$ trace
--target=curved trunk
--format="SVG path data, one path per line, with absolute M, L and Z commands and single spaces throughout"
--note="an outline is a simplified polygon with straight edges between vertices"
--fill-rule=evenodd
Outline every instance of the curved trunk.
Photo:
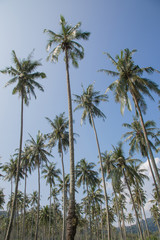
M 118 205 L 117 194 L 113 185 L 112 183 L 114 194 L 115 194 L 116 208 L 116 213 L 118 218 L 118 222 L 120 231 L 120 236 L 121 240 L 123 240 L 122 230 L 120 218 L 119 209 Z
M 27 178 L 27 166 L 25 166 L 25 179 L 24 194 L 24 198 L 23 213 L 23 229 L 22 240 L 25 240 L 25 219 L 26 211 L 25 207 L 26 203 L 26 192 Z
M 143 240 L 144 240 L 141 228 L 139 220 L 138 215 L 135 204 L 132 194 L 129 184 L 127 178 L 126 174 L 123 168 L 123 172 L 126 184 L 129 191 L 133 206 L 135 213 L 136 218 L 139 231 L 140 235 L 140 238 Z
M 96 130 L 93 118 L 91 113 L 90 113 L 92 124 L 94 131 L 96 139 L 97 147 L 98 147 L 98 151 L 100 162 L 101 172 L 102 176 L 103 186 L 105 201 L 106 207 L 107 225 L 108 240 L 111 240 L 111 231 L 110 226 L 109 215 L 109 211 L 108 200 L 106 187 L 104 175 L 103 166 L 101 156 L 100 148 L 98 139 Z
M 5 238 L 5 240 L 9 240 L 10 238 L 10 236 L 12 228 L 13 221 L 15 210 L 16 205 L 16 201 L 18 189 L 19 178 L 19 174 L 21 159 L 22 144 L 23 134 L 23 94 L 22 92 L 21 101 L 21 121 L 20 136 L 20 140 L 19 155 L 17 163 L 17 171 L 16 176 L 15 191 L 14 198 L 13 200 L 11 212 L 10 219 L 7 231 Z
M 37 213 L 37 221 L 36 225 L 35 240 L 39 239 L 38 238 L 38 234 L 39 222 L 39 216 L 40 202 L 40 163 L 38 158 L 38 198 Z
M 134 102 L 139 114 L 141 124 L 143 131 L 146 144 L 150 157 L 152 164 L 155 175 L 156 180 L 158 185 L 158 189 L 160 193 L 160 179 L 157 167 L 155 161 L 150 145 L 148 139 L 146 131 L 144 124 L 144 123 L 141 111 L 137 100 L 135 96 L 133 95 L 135 94 L 132 94 Z
M 71 90 L 70 86 L 69 69 L 69 65 L 67 48 L 65 48 L 65 52 L 66 70 L 67 85 L 68 101 L 68 105 L 69 123 L 69 140 L 70 158 L 70 194 L 69 207 L 67 219 L 67 240 L 74 240 L 74 237 L 76 233 L 76 227 L 77 229 L 78 220 L 75 211 L 75 178 L 74 159 L 74 151 L 73 132 L 73 128 L 72 109 Z
M 63 155 L 63 151 L 61 147 L 61 159 L 62 165 L 63 181 L 63 229 L 62 236 L 62 240 L 65 240 L 66 238 L 66 193 L 65 178 L 65 172 L 64 168 Z

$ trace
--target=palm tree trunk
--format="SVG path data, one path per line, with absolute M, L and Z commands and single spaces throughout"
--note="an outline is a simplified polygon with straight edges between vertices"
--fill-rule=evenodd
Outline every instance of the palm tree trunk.
M 92 125 L 94 130 L 95 135 L 97 144 L 99 157 L 100 161 L 101 172 L 102 176 L 103 186 L 104 194 L 106 206 L 107 225 L 108 240 L 111 240 L 111 231 L 110 226 L 109 215 L 109 211 L 108 200 L 106 186 L 104 176 L 103 166 L 101 156 L 100 148 L 98 139 L 96 130 L 93 118 L 91 113 L 90 113 Z
M 89 240 L 92 240 L 92 236 L 91 225 L 91 219 L 90 206 L 90 199 L 88 187 L 88 184 L 86 184 L 87 192 L 88 202 L 89 216 Z
M 15 192 L 13 201 L 12 206 L 11 212 L 10 219 L 7 231 L 5 238 L 5 240 L 9 240 L 10 238 L 10 236 L 12 228 L 13 220 L 15 211 L 16 201 L 18 189 L 19 178 L 19 174 L 21 159 L 22 144 L 23 134 L 23 93 L 22 91 L 21 102 L 21 119 L 20 136 L 19 155 L 17 163 L 16 181 L 15 186 Z
M 132 194 L 130 187 L 128 183 L 127 177 L 125 172 L 123 168 L 123 172 L 126 184 L 128 188 L 131 198 L 133 206 L 134 209 L 137 222 L 140 235 L 140 238 L 143 240 L 144 240 L 141 228 L 139 220 L 138 215 L 135 204 Z
M 152 168 L 149 157 L 147 151 L 146 154 L 148 162 L 150 169 L 153 179 L 157 194 L 158 200 L 158 204 L 160 208 L 160 196 L 158 187 L 156 181 Z
M 141 124 L 143 131 L 146 144 L 150 157 L 152 164 L 156 179 L 158 185 L 159 193 L 160 191 L 160 179 L 157 167 L 155 161 L 150 145 L 148 139 L 145 127 L 144 128 L 144 123 L 142 115 L 137 99 L 134 95 L 135 94 L 132 94 L 134 102 L 139 114 Z
M 23 229 L 22 240 L 25 240 L 25 219 L 26 211 L 25 207 L 26 203 L 26 192 L 27 178 L 27 167 L 25 164 L 25 179 L 24 194 L 24 199 L 23 214 Z
M 38 230 L 39 226 L 39 216 L 40 202 L 40 163 L 38 158 L 38 198 L 37 213 L 37 221 L 36 225 L 35 240 L 39 239 L 38 238 L 38 232 L 39 228 Z
M 63 155 L 63 151 L 61 146 L 61 159 L 62 165 L 63 181 L 63 227 L 62 236 L 62 240 L 65 240 L 66 238 L 66 193 L 65 178 L 65 172 L 64 168 Z
M 124 214 L 123 208 L 121 209 L 122 211 L 121 210 L 122 214 L 122 220 L 123 232 L 123 236 L 124 240 L 126 240 L 126 231 L 125 227 Z
M 114 194 L 115 194 L 116 208 L 116 213 L 118 218 L 118 222 L 120 230 L 120 236 L 121 240 L 123 240 L 122 230 L 120 218 L 119 209 L 118 205 L 117 194 L 113 185 L 112 183 Z
M 51 232 L 51 192 L 52 186 L 50 182 L 50 203 L 49 216 L 49 240 L 50 240 Z
M 104 240 L 103 226 L 103 222 L 102 209 L 102 203 L 100 207 L 100 211 L 101 223 L 101 230 L 102 240 Z M 122 238 L 121 240 L 123 240 Z
M 74 159 L 74 151 L 73 132 L 73 126 L 72 109 L 71 90 L 70 86 L 69 69 L 69 64 L 67 48 L 66 46 L 65 51 L 66 70 L 67 87 L 68 99 L 68 104 L 69 122 L 69 140 L 70 158 L 70 194 L 69 207 L 67 219 L 67 240 L 74 240 L 74 237 L 76 233 L 76 229 L 78 222 L 78 220 L 75 211 L 75 178 Z
M 145 221 L 145 224 L 148 238 L 150 238 L 149 229 L 148 231 L 148 226 L 146 218 L 146 216 L 143 204 L 142 199 L 141 193 L 139 190 L 141 204 L 142 209 Z

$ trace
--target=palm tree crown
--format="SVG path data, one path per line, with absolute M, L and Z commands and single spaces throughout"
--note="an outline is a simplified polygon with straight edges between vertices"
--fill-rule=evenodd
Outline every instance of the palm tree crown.
M 84 55 L 84 50 L 82 46 L 78 43 L 77 44 L 76 40 L 84 39 L 82 40 L 88 40 L 90 33 L 88 32 L 83 32 L 79 29 L 81 25 L 80 21 L 79 23 L 78 23 L 73 27 L 70 25 L 68 25 L 64 17 L 61 14 L 60 18 L 61 32 L 58 34 L 50 30 L 45 29 L 44 32 L 48 32 L 50 39 L 48 40 L 47 49 L 48 52 L 53 44 L 57 44 L 57 45 L 50 53 L 47 59 L 51 59 L 51 61 L 58 61 L 58 58 L 61 52 L 63 52 L 67 49 L 68 54 L 68 58 L 72 60 L 72 64 L 76 67 L 78 67 L 78 61 L 76 60 L 83 59 Z

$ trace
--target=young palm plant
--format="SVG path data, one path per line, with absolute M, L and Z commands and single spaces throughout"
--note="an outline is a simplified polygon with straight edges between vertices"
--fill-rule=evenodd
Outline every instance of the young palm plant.
M 79 29 L 81 25 L 80 21 L 73 27 L 67 23 L 64 17 L 60 15 L 60 20 L 61 30 L 59 34 L 57 34 L 50 30 L 45 29 L 44 32 L 47 32 L 49 35 L 49 40 L 47 46 L 47 50 L 48 52 L 53 44 L 57 45 L 50 53 L 47 60 L 51 59 L 51 61 L 58 61 L 58 58 L 61 52 L 63 52 L 65 56 L 64 58 L 66 67 L 67 92 L 68 96 L 68 102 L 69 124 L 69 138 L 70 160 L 70 198 L 68 215 L 67 220 L 67 240 L 73 240 L 76 233 L 77 222 L 77 218 L 75 212 L 75 186 L 74 163 L 74 151 L 73 128 L 72 106 L 71 93 L 70 81 L 69 70 L 69 61 L 72 61 L 73 66 L 78 67 L 78 60 L 83 59 L 84 55 L 84 48 L 76 41 L 81 39 L 88 40 L 90 33 L 88 32 L 83 32 Z
M 8 74 L 12 77 L 11 81 L 10 79 L 6 85 L 7 86 L 17 83 L 12 92 L 12 94 L 18 94 L 21 98 L 21 121 L 20 134 L 19 155 L 17 163 L 17 173 L 16 178 L 15 191 L 11 214 L 9 223 L 6 235 L 5 240 L 9 240 L 11 232 L 15 209 L 17 193 L 18 189 L 19 176 L 19 172 L 21 160 L 22 145 L 23 135 L 23 106 L 24 104 L 28 105 L 32 94 L 36 99 L 35 88 L 35 87 L 44 92 L 43 87 L 35 80 L 37 79 L 46 77 L 45 73 L 41 72 L 35 72 L 35 70 L 42 64 L 38 61 L 32 61 L 32 54 L 29 55 L 27 59 L 23 59 L 21 60 L 17 58 L 15 51 L 12 51 L 12 56 L 15 67 L 8 67 L 0 72 L 4 74 Z
M 95 134 L 98 151 L 100 162 L 101 171 L 103 184 L 106 207 L 107 225 L 108 236 L 108 240 L 112 239 L 111 238 L 110 226 L 109 219 L 109 215 L 108 200 L 106 186 L 104 173 L 103 169 L 103 165 L 101 155 L 100 147 L 98 139 L 97 132 L 95 127 L 94 118 L 96 117 L 105 119 L 105 115 L 100 110 L 97 106 L 102 101 L 107 101 L 107 95 L 100 95 L 99 92 L 95 91 L 94 92 L 93 85 L 89 85 L 85 92 L 84 87 L 83 89 L 83 93 L 81 96 L 77 95 L 73 95 L 75 96 L 74 102 L 78 104 L 78 105 L 75 109 L 75 110 L 80 109 L 84 109 L 81 120 L 81 125 L 85 119 L 88 118 L 89 122 L 93 128 Z
M 116 59 L 113 59 L 109 53 L 106 53 L 109 58 L 117 70 L 117 72 L 103 69 L 100 70 L 114 77 L 118 77 L 118 79 L 114 82 L 107 88 L 106 92 L 109 90 L 114 91 L 115 101 L 121 103 L 121 112 L 123 115 L 125 104 L 129 110 L 132 110 L 131 105 L 128 94 L 130 93 L 132 97 L 136 110 L 136 112 L 139 116 L 144 135 L 145 140 L 146 144 L 151 160 L 152 164 L 159 190 L 160 190 L 160 178 L 157 167 L 155 161 L 147 135 L 144 122 L 142 113 L 145 114 L 147 106 L 143 96 L 146 95 L 154 100 L 150 92 L 152 91 L 160 95 L 160 89 L 158 88 L 158 84 L 142 76 L 145 72 L 149 74 L 154 73 L 152 72 L 158 71 L 150 67 L 141 68 L 133 62 L 132 55 L 137 51 L 135 50 L 130 51 L 129 49 L 124 49 L 126 50 L 122 51 L 120 56 L 116 55 Z

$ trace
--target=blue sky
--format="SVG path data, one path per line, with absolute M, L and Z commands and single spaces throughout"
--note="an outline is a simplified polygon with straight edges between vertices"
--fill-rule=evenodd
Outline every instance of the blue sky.
M 63 56 L 61 56 L 58 63 L 54 64 L 46 61 L 47 54 L 46 47 L 48 36 L 42 32 L 45 28 L 58 32 L 60 28 L 59 24 L 60 14 L 64 16 L 68 23 L 74 25 L 81 20 L 82 24 L 81 30 L 91 32 L 89 41 L 83 42 L 79 42 L 84 46 L 85 52 L 85 57 L 79 64 L 79 68 L 75 69 L 70 65 L 71 90 L 73 94 L 82 94 L 81 83 L 86 87 L 95 81 L 95 89 L 104 93 L 107 87 L 114 79 L 102 73 L 98 73 L 97 70 L 103 68 L 114 70 L 112 64 L 103 53 L 108 51 L 114 58 L 123 48 L 136 49 L 138 50 L 134 57 L 136 63 L 142 67 L 151 66 L 160 70 L 160 63 L 159 59 L 160 49 L 160 34 L 158 29 L 160 21 L 160 2 L 157 0 L 109 0 L 83 0 L 79 1 L 71 0 L 61 0 L 57 1 L 49 0 L 13 0 L 0 0 L 0 27 L 1 31 L 0 44 L 0 70 L 13 64 L 11 57 L 11 51 L 14 50 L 19 58 L 25 58 L 35 48 L 34 59 L 41 59 L 43 66 L 39 68 L 39 71 L 44 71 L 48 78 L 40 81 L 46 91 L 43 93 L 36 91 L 37 97 L 36 101 L 32 98 L 28 107 L 24 108 L 24 136 L 23 147 L 25 141 L 29 138 L 28 133 L 35 137 L 39 129 L 43 134 L 51 131 L 50 127 L 45 118 L 46 117 L 53 119 L 56 115 L 65 111 L 67 117 L 68 113 L 65 65 L 63 60 Z M 11 78 L 1 74 L 0 81 L 0 147 L 1 163 L 8 162 L 10 157 L 19 145 L 20 117 L 20 100 L 17 95 L 12 95 L 12 87 L 4 88 L 5 83 Z M 125 130 L 122 127 L 122 123 L 126 122 L 131 123 L 134 111 L 131 113 L 126 110 L 123 117 L 120 113 L 120 105 L 115 103 L 111 92 L 108 94 L 110 102 L 101 104 L 100 107 L 107 117 L 105 122 L 97 118 L 95 122 L 102 152 L 106 150 L 110 151 L 113 145 L 117 144 Z M 97 156 L 98 154 L 93 130 L 88 124 L 80 126 L 81 111 L 76 111 L 73 116 L 75 122 L 74 127 L 74 131 L 80 135 L 75 146 L 75 163 L 84 157 L 89 161 L 98 162 Z M 159 112 L 157 107 L 158 97 L 154 95 L 155 102 L 146 99 L 148 105 L 148 109 L 144 119 L 156 121 L 159 128 Z M 37 176 L 35 171 L 29 180 L 28 193 L 37 189 Z M 42 205 L 47 203 L 47 197 L 49 190 L 42 179 L 42 195 Z M 53 151 L 54 158 L 53 161 L 57 162 L 57 167 L 61 168 L 61 164 L 56 147 Z M 10 193 L 10 184 L 1 181 L 1 185 L 5 190 L 6 195 Z M 69 153 L 64 156 L 66 172 L 69 173 Z M 160 75 L 156 73 L 149 77 L 159 84 Z M 128 147 L 126 143 L 124 147 L 127 156 Z M 23 184 L 22 182 L 19 189 L 23 189 Z

